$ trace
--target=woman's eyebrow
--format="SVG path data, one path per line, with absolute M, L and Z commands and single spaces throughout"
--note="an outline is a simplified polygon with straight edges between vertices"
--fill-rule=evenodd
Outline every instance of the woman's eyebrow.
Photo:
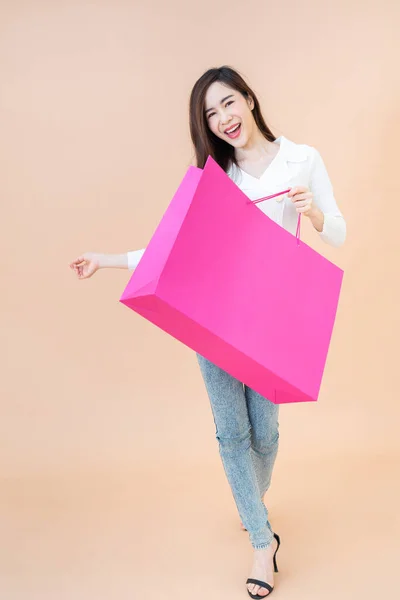
M 220 104 L 221 104 L 229 98 L 234 96 L 233 95 L 232 93 L 231 95 L 229 95 L 223 98 L 220 102 Z M 210 111 L 215 109 L 212 108 L 210 108 L 205 111 L 205 115 L 206 114 Z

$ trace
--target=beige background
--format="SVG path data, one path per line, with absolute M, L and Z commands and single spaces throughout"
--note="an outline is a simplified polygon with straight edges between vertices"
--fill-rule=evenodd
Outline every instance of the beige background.
M 316 146 L 324 158 L 348 226 L 348 242 L 339 250 L 323 244 L 309 226 L 303 228 L 306 241 L 345 270 L 344 287 L 319 402 L 281 407 L 281 445 L 268 502 L 272 524 L 282 538 L 274 599 L 393 598 L 399 585 L 395 567 L 399 560 L 399 351 L 399 198 L 398 187 L 399 91 L 398 1 L 292 1 L 171 2 L 3 0 L 0 5 L 0 119 L 2 318 L 0 553 L 0 597 L 5 600 L 128 599 L 155 596 L 160 599 L 243 597 L 253 553 L 246 533 L 241 532 L 236 508 L 219 458 L 210 408 L 194 353 L 117 302 L 130 276 L 123 270 L 103 270 L 87 281 L 78 281 L 67 264 L 85 250 L 116 253 L 145 247 L 193 156 L 189 138 L 187 105 L 191 87 L 205 69 L 227 63 L 240 70 L 259 95 L 264 114 L 275 134 Z

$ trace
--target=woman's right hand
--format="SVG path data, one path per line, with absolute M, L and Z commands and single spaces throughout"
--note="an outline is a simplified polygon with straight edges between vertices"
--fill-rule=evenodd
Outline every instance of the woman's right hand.
M 74 270 L 77 275 L 78 279 L 83 279 L 91 277 L 101 266 L 101 259 L 103 255 L 98 253 L 90 252 L 86 252 L 80 256 L 70 263 L 70 268 Z

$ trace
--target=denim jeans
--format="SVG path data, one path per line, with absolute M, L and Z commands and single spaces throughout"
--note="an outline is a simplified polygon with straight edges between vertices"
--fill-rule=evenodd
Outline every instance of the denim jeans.
M 279 432 L 278 414 L 279 407 L 239 381 L 201 355 L 196 353 L 211 405 L 221 459 L 241 519 L 249 534 L 250 542 L 255 549 L 266 548 L 272 542 L 273 532 L 268 519 L 268 510 L 261 499 L 270 485 L 272 472 L 278 450 Z

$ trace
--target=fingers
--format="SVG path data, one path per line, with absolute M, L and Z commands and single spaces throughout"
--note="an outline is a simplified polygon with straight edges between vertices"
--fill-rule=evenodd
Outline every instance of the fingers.
M 308 213 L 311 211 L 313 204 L 313 195 L 306 186 L 298 186 L 291 189 L 288 195 L 292 200 L 298 214 L 303 213 Z
M 305 186 L 298 186 L 291 188 L 287 195 L 290 198 L 297 194 L 299 194 L 304 193 L 309 191 L 309 188 Z
M 306 206 L 297 208 L 296 209 L 297 213 L 307 213 L 311 210 L 311 206 L 309 205 Z
M 312 197 L 312 192 L 307 192 L 305 193 L 300 193 L 295 195 L 292 199 L 293 202 L 296 202 L 300 200 L 304 200 L 311 199 Z
M 72 270 L 74 270 L 78 278 L 79 279 L 83 279 L 89 276 L 89 272 L 84 270 L 85 262 L 82 264 L 77 264 L 77 261 L 75 261 L 69 265 Z
M 96 267 L 92 264 L 84 264 L 86 265 L 82 266 L 75 267 L 75 271 L 79 279 L 84 279 L 89 278 L 97 271 Z
M 294 202 L 296 208 L 299 208 L 310 207 L 312 203 L 310 199 L 306 199 L 308 200 L 302 200 Z
M 74 270 L 79 280 L 85 279 L 91 276 L 92 272 L 88 268 L 89 261 L 82 255 L 76 259 L 69 264 L 69 267 Z
M 86 262 L 86 259 L 82 256 L 78 257 L 78 258 L 71 262 L 69 266 L 72 268 L 74 268 L 74 266 L 78 266 Z
M 313 206 L 312 201 L 311 199 L 307 199 L 309 200 L 299 201 L 294 203 L 297 213 L 303 213 L 307 214 L 311 211 Z

